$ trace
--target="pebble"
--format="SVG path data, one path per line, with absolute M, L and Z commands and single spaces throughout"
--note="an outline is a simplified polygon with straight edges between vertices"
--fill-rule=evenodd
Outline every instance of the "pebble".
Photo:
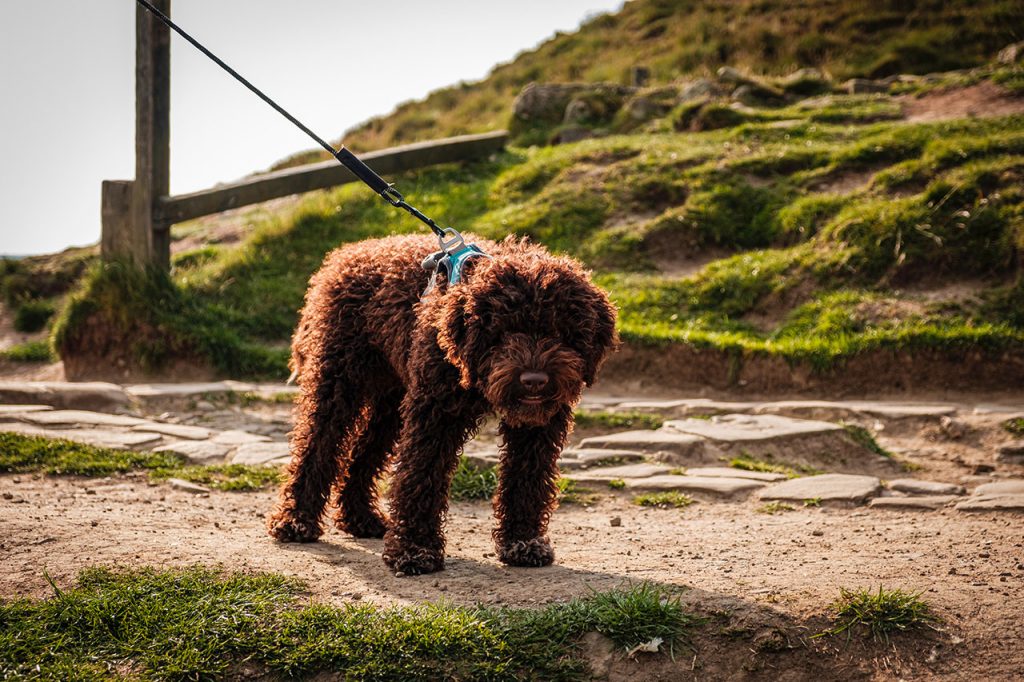
M 620 516 L 614 516 L 609 519 L 610 526 L 615 527 L 619 527 L 623 524 Z

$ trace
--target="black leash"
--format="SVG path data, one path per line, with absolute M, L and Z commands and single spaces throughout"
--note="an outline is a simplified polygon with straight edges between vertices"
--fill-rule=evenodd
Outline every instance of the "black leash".
M 391 184 L 387 182 L 351 152 L 343 146 L 336 150 L 311 130 L 177 25 L 168 17 L 146 0 L 136 1 L 164 24 L 177 33 L 306 134 L 327 151 L 358 178 L 391 205 L 403 209 L 427 225 L 438 237 L 443 251 L 450 253 L 464 245 L 461 235 L 452 228 L 441 228 L 430 218 L 406 202 L 402 194 Z

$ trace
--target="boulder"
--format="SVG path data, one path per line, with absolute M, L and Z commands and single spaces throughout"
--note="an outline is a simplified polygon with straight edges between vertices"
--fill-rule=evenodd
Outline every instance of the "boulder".
M 890 87 L 888 83 L 874 80 L 858 78 L 853 78 L 844 82 L 841 87 L 849 94 L 868 94 L 887 93 Z

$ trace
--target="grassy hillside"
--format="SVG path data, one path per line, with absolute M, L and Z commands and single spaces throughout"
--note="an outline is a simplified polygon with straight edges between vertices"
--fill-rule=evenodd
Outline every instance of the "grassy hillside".
M 1024 67 L 994 63 L 925 78 L 891 78 L 881 94 L 847 94 L 827 72 L 786 72 L 791 64 L 814 61 L 840 76 L 974 64 L 1015 36 L 1017 3 L 887 2 L 882 13 L 877 3 L 659 2 L 636 0 L 615 17 L 597 18 L 573 35 L 559 37 L 499 68 L 482 84 L 451 89 L 445 112 L 420 130 L 426 138 L 464 131 L 457 123 L 486 84 L 495 127 L 507 124 L 508 108 L 522 78 L 613 80 L 640 59 L 662 81 L 717 65 L 710 37 L 687 33 L 703 20 L 717 40 L 729 39 L 729 61 L 781 74 L 757 79 L 747 72 L 708 79 L 701 95 L 686 95 L 684 85 L 655 85 L 608 104 L 608 89 L 582 93 L 588 115 L 575 123 L 578 132 L 599 137 L 557 146 L 517 145 L 484 162 L 437 167 L 392 178 L 415 204 L 440 221 L 490 238 L 522 234 L 585 261 L 619 306 L 621 334 L 630 347 L 690 364 L 724 363 L 731 383 L 746 363 L 768 358 L 777 376 L 830 370 L 880 351 L 915 368 L 933 360 L 961 365 L 967 382 L 979 362 L 1011 381 L 1024 359 Z M 414 219 L 391 208 L 362 186 L 350 185 L 239 214 L 174 226 L 175 239 L 200 246 L 176 252 L 171 278 L 118 265 L 92 266 L 59 315 L 52 337 L 72 373 L 107 368 L 115 379 L 123 367 L 183 376 L 196 364 L 230 376 L 284 377 L 287 345 L 309 276 L 332 247 L 361 238 L 424 230 Z M 9 301 L 39 301 L 43 309 L 60 293 L 21 262 L 0 273 Z M 827 36 L 841 46 L 810 60 L 797 55 L 798 36 Z M 426 105 L 415 104 L 386 119 L 369 147 L 399 141 L 405 113 Z M 557 139 L 564 123 L 558 118 L 520 131 L 519 142 Z M 785 38 L 769 58 L 753 37 L 767 27 Z M 216 243 L 217 225 L 244 238 Z M 643 27 L 661 48 L 648 50 L 637 32 Z M 954 30 L 960 42 L 940 41 Z
M 403 104 L 389 114 L 370 120 L 344 134 L 343 142 L 351 148 L 363 151 L 415 141 L 506 127 L 515 95 L 529 82 L 628 82 L 633 66 L 649 68 L 653 86 L 707 74 L 726 64 L 758 74 L 775 75 L 788 73 L 799 67 L 819 67 L 840 81 L 853 76 L 880 77 L 901 73 L 922 74 L 977 66 L 989 60 L 1002 46 L 1024 39 L 1024 5 L 1015 0 L 631 0 L 618 14 L 597 16 L 573 33 L 559 34 L 533 50 L 523 52 L 511 62 L 497 66 L 484 80 L 440 89 L 423 100 Z M 325 153 L 314 150 L 294 156 L 283 165 L 325 158 Z

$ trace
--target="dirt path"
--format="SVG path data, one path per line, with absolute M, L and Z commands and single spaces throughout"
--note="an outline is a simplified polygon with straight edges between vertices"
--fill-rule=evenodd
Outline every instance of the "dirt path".
M 198 496 L 136 478 L 87 479 L 0 476 L 2 519 L 0 523 L 0 595 L 41 597 L 50 593 L 42 571 L 67 585 L 82 567 L 117 564 L 164 567 L 218 563 L 228 570 L 273 571 L 305 579 L 314 599 L 335 603 L 363 600 L 386 604 L 446 599 L 462 604 L 538 605 L 641 579 L 686 588 L 684 601 L 705 614 L 721 614 L 725 627 L 752 633 L 777 630 L 794 639 L 824 626 L 823 616 L 841 588 L 887 586 L 921 591 L 946 622 L 916 659 L 900 659 L 897 670 L 877 670 L 882 679 L 900 672 L 918 678 L 969 679 L 1011 679 L 1024 673 L 1024 622 L 1018 609 L 1024 598 L 1024 519 L 1019 515 L 965 514 L 953 511 L 912 513 L 859 509 L 803 508 L 773 516 L 755 512 L 756 501 L 734 504 L 699 503 L 682 510 L 643 509 L 629 503 L 625 496 L 609 493 L 593 506 L 564 505 L 553 518 L 551 533 L 558 555 L 558 565 L 542 569 L 507 569 L 494 558 L 487 504 L 455 504 L 449 526 L 448 569 L 439 574 L 414 578 L 395 578 L 380 561 L 381 540 L 355 540 L 333 529 L 318 544 L 278 545 L 264 533 L 263 516 L 272 504 L 273 493 L 220 493 Z M 874 662 L 880 666 L 892 652 L 882 647 Z M 621 517 L 621 527 L 609 525 L 613 516 Z

